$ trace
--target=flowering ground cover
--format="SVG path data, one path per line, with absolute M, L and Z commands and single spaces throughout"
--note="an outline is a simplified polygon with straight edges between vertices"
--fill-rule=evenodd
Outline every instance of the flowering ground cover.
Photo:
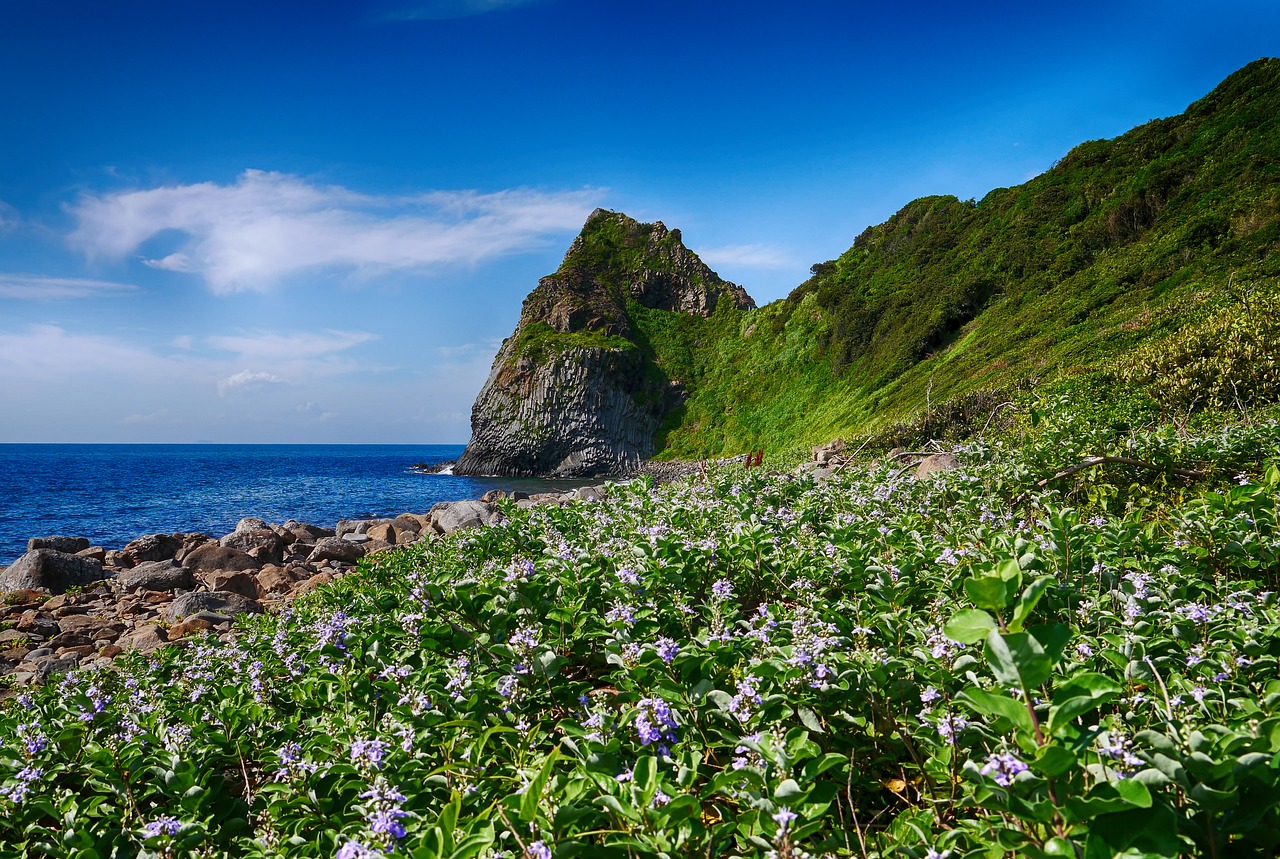
M 959 452 L 963 468 L 919 482 L 890 460 L 816 484 L 810 476 L 728 468 L 688 483 L 614 485 L 603 502 L 510 511 L 505 523 L 389 554 L 277 615 L 249 622 L 230 645 L 211 638 L 101 673 L 74 673 L 8 703 L 0 714 L 0 855 L 34 856 L 568 857 L 573 856 L 1216 856 L 1273 855 L 1280 846 L 1280 631 L 1277 496 L 1280 425 L 1256 422 L 1192 436 L 1167 428 L 1119 434 L 1054 407 L 1018 445 L 972 443 Z M 1090 453 L 1126 457 L 1155 467 L 1110 463 L 1059 476 Z

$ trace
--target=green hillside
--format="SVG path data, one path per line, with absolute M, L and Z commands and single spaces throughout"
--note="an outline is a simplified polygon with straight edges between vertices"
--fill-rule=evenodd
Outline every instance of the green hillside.
M 866 229 L 839 258 L 813 265 L 812 276 L 781 301 L 747 312 L 725 305 L 705 319 L 631 306 L 628 313 L 637 340 L 664 375 L 684 384 L 687 400 L 668 415 L 657 440 L 661 457 L 700 457 L 762 448 L 778 453 L 838 436 L 863 437 L 980 391 L 998 391 L 1086 372 L 1149 392 L 1178 409 L 1275 398 L 1276 325 L 1267 323 L 1280 260 L 1280 60 L 1265 58 L 1238 71 L 1181 115 L 1149 122 L 1115 139 L 1081 143 L 1048 171 L 1020 186 L 993 190 L 979 201 L 942 196 L 915 199 L 885 223 Z M 1175 366 L 1184 379 L 1168 380 Z

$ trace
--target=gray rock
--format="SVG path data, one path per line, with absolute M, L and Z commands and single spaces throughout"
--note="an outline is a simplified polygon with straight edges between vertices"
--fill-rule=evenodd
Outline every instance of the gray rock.
M 193 585 L 193 577 L 190 570 L 176 564 L 170 560 L 143 562 L 128 570 L 121 571 L 114 579 L 118 589 L 125 591 L 133 591 L 139 588 L 158 591 L 171 591 L 177 589 L 190 589 Z
M 82 557 L 46 548 L 40 548 L 28 552 L 12 564 L 0 577 L 0 592 L 27 589 L 43 589 L 55 594 L 65 593 L 69 587 L 82 587 L 105 578 L 102 562 L 95 559 Z
M 308 563 L 314 563 L 319 561 L 326 560 L 348 563 L 355 563 L 365 555 L 365 549 L 360 545 L 336 536 L 322 539 L 316 545 L 308 557 Z
M 449 534 L 461 529 L 484 526 L 494 519 L 496 508 L 492 505 L 478 500 L 463 500 L 433 507 L 431 523 L 433 528 L 440 534 Z
M 115 644 L 125 651 L 140 651 L 144 653 L 150 653 L 168 642 L 167 636 L 162 628 L 157 624 L 145 624 L 121 636 Z
M 219 570 L 235 571 L 246 570 L 256 570 L 264 564 L 241 550 L 220 546 L 215 543 L 206 543 L 186 553 L 182 560 L 182 566 L 197 574 Z
M 262 606 L 256 601 L 235 593 L 222 591 L 188 593 L 181 595 L 170 604 L 165 618 L 172 623 L 199 612 L 207 611 L 227 615 L 250 613 L 262 613 Z
M 931 475 L 953 470 L 959 467 L 959 461 L 953 453 L 940 453 L 929 456 L 922 461 L 917 468 L 915 475 L 918 479 L 927 477 Z
M 36 661 L 31 660 L 30 654 L 28 654 L 28 661 L 32 661 L 35 669 L 33 680 L 37 685 L 45 685 L 54 677 L 79 667 L 79 657 L 70 653 L 60 657 L 51 655 L 43 657 Z
M 282 561 L 285 543 L 271 528 L 251 529 L 238 526 L 236 531 L 221 538 L 218 544 L 224 548 L 231 548 L 251 555 L 262 563 L 278 564 Z M 250 520 L 241 519 L 241 525 Z
M 257 517 L 245 517 L 239 520 L 235 528 L 235 532 L 254 531 L 268 530 L 271 526 L 264 520 Z
M 183 534 L 150 534 L 138 538 L 127 544 L 120 550 L 120 554 L 128 556 L 135 563 L 147 561 L 165 561 L 173 559 L 184 544 Z
M 318 541 L 327 537 L 335 536 L 335 530 L 297 522 L 290 519 L 284 526 L 295 538 L 296 542 L 306 545 L 313 545 Z
M 372 539 L 367 533 L 358 533 L 350 532 L 342 535 L 340 539 L 346 542 L 360 544 L 368 542 Z
M 32 537 L 28 542 L 28 551 L 34 551 L 40 549 L 50 549 L 60 552 L 71 554 L 90 548 L 90 542 L 87 538 L 70 536 L 56 536 Z

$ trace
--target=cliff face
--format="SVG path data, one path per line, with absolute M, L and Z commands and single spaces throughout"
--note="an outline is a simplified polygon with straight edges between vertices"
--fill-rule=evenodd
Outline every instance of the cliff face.
M 631 316 L 637 308 L 707 317 L 722 300 L 744 310 L 755 304 L 742 288 L 723 280 L 683 245 L 679 231 L 669 231 L 662 223 L 641 224 L 618 212 L 594 211 L 556 273 L 543 278 L 524 303 L 515 331 L 504 343 L 472 410 L 472 437 L 454 472 L 466 475 L 589 477 L 630 473 L 654 451 L 654 436 L 663 417 L 682 400 L 682 385 L 664 374 Z

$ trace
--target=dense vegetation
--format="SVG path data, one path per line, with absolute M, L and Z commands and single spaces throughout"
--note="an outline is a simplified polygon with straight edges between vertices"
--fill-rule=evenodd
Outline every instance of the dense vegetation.
M 508 511 L 507 522 L 388 554 L 277 615 L 250 622 L 231 645 L 210 638 L 105 672 L 75 672 L 0 709 L 0 854 L 33 857 L 177 856 L 505 857 L 802 855 L 948 857 L 1270 856 L 1280 845 L 1280 469 L 1280 423 L 1258 420 L 1227 427 L 1133 426 L 1147 414 L 1140 403 L 1096 407 L 1075 391 L 1025 410 L 1011 434 L 962 448 L 962 469 L 917 482 L 895 460 L 868 464 L 819 485 L 806 475 L 714 468 L 706 479 L 657 487 L 643 481 L 611 487 L 604 502 Z M 1118 462 L 1065 474 L 1089 453 L 1122 456 L 1147 465 Z
M 675 364 L 690 396 L 682 409 L 668 417 L 660 442 L 667 456 L 698 457 L 765 447 L 773 453 L 842 436 L 867 436 L 977 390 L 1000 390 L 1069 373 L 1107 371 L 1169 395 L 1170 409 L 1192 405 L 1161 379 L 1169 364 L 1154 360 L 1152 349 L 1177 357 L 1192 345 L 1152 345 L 1178 336 L 1210 343 L 1217 335 L 1179 333 L 1188 322 L 1245 305 L 1249 290 L 1275 290 L 1280 259 L 1280 60 L 1260 60 L 1239 71 L 1181 115 L 1148 123 L 1114 140 L 1084 142 L 1043 174 L 1018 187 L 994 190 L 978 202 L 938 196 L 913 201 L 883 225 L 868 228 L 840 258 L 814 265 L 812 277 L 781 302 L 716 321 L 682 319 L 644 326 L 659 365 Z M 1263 342 L 1240 344 L 1236 364 L 1276 366 L 1274 325 Z M 698 343 L 690 359 L 674 348 L 662 329 L 681 328 L 678 342 Z M 1276 386 L 1259 385 L 1255 393 L 1263 400 L 1275 398 Z M 1130 367 L 1124 361 L 1141 345 L 1143 363 Z M 1225 402 L 1222 390 L 1198 405 Z M 1254 312 L 1244 329 L 1268 315 Z

